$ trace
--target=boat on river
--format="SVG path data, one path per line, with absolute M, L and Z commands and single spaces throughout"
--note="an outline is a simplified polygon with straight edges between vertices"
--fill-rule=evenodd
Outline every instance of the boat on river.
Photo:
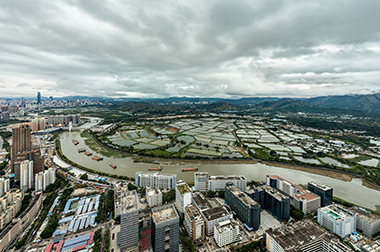
M 114 164 L 112 163 L 108 164 L 113 168 L 116 169 L 118 167 Z
M 182 172 L 191 171 L 198 171 L 198 168 L 196 167 L 192 167 L 194 168 L 182 168 Z
M 162 169 L 162 167 L 160 166 L 156 167 L 149 167 L 149 171 L 161 171 Z

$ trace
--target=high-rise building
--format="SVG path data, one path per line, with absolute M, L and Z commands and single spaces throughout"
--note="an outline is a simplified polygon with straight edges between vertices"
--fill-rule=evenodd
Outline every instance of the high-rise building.
M 45 118 L 43 117 L 39 117 L 32 120 L 32 125 L 31 130 L 35 132 L 35 131 L 44 130 L 45 128 Z
M 334 204 L 321 208 L 319 208 L 317 217 L 318 219 L 318 223 L 323 226 L 330 230 L 330 232 L 334 233 L 338 235 L 343 238 L 350 234 L 352 232 L 356 230 L 356 224 L 355 213 L 352 212 L 339 205 Z
M 45 191 L 47 187 L 55 182 L 55 169 L 53 168 L 49 168 L 49 169 L 39 173 L 35 174 L 34 181 L 35 191 Z
M 37 94 L 37 104 L 41 104 L 41 94 L 39 91 Z
M 293 204 L 295 208 L 302 210 L 305 214 L 309 214 L 317 211 L 318 208 L 320 208 L 321 201 L 319 196 L 307 190 L 305 190 L 299 186 L 294 184 L 291 182 L 279 176 L 275 175 L 270 175 L 266 174 L 266 185 L 279 189 L 283 193 L 291 197 L 292 201 L 291 203 Z
M 219 247 L 222 247 L 229 244 L 239 241 L 240 239 L 239 225 L 235 220 L 231 219 L 215 224 L 214 229 L 214 238 Z
M 20 174 L 20 188 L 24 190 L 24 192 L 32 188 L 33 184 L 33 161 L 24 160 L 26 161 L 22 161 L 21 165 Z
M 290 215 L 290 197 L 280 192 L 276 189 L 264 184 L 262 185 L 252 187 L 244 192 L 250 197 L 260 204 L 261 208 L 265 209 L 272 213 L 275 217 L 281 221 L 289 221 Z
M 1 179 L 0 177 L 0 196 L 1 198 L 3 194 L 7 193 L 10 189 L 10 179 L 6 177 L 2 177 Z
M 120 251 L 127 249 L 138 248 L 139 241 L 138 236 L 139 222 L 139 218 L 138 199 L 136 190 L 131 191 L 120 191 L 121 195 L 119 195 L 120 201 L 115 203 L 120 205 Z
M 146 186 L 152 187 L 156 187 L 167 190 L 174 189 L 175 189 L 176 185 L 176 179 L 177 175 L 173 174 L 160 174 L 157 172 L 153 173 L 143 172 L 136 172 L 135 175 L 135 185 L 138 187 L 148 187 Z
M 149 207 L 153 207 L 162 205 L 162 193 L 160 189 L 158 188 L 146 187 L 146 198 L 149 205 Z
M 309 182 L 308 185 L 308 190 L 313 193 L 321 197 L 321 207 L 324 207 L 333 204 L 333 188 L 330 187 L 326 185 L 314 182 Z
M 186 206 L 190 204 L 191 204 L 192 198 L 192 192 L 190 188 L 185 181 L 180 180 L 180 181 L 177 182 L 176 189 L 176 204 L 178 208 L 181 213 L 184 213 L 185 209 Z
M 193 192 L 192 202 L 197 208 L 201 212 L 202 217 L 205 221 L 205 228 L 207 236 L 213 235 L 214 229 L 214 224 L 233 218 L 232 212 L 229 206 L 224 205 L 220 205 L 218 201 L 213 198 L 209 198 L 205 197 L 202 193 L 198 192 Z
M 209 176 L 207 172 L 198 172 L 194 174 L 194 186 L 196 190 L 203 191 L 207 191 L 209 190 L 217 192 L 217 191 L 224 190 L 227 183 L 231 182 L 241 190 L 245 190 L 247 186 L 247 182 L 245 177 L 241 175 L 216 176 Z
M 189 205 L 185 207 L 184 220 L 184 225 L 194 245 L 198 245 L 206 241 L 205 234 L 205 222 L 200 212 L 196 206 L 192 204 Z
M 292 223 L 291 226 L 280 227 L 276 229 L 268 229 L 266 235 L 266 247 L 269 252 L 313 252 L 317 251 L 324 252 L 353 252 L 350 248 L 333 235 L 309 219 L 304 219 L 303 221 Z
M 15 126 L 12 131 L 11 159 L 11 172 L 15 174 L 15 180 L 18 181 L 20 180 L 20 171 L 21 163 L 26 160 L 33 161 L 33 176 L 38 173 L 44 170 L 44 157 L 41 155 L 40 148 L 32 148 L 32 142 L 30 128 L 30 124 L 23 124 L 19 124 Z
M 29 151 L 32 149 L 31 133 L 30 126 L 28 123 L 22 123 L 24 124 L 19 124 L 14 127 L 12 131 L 12 151 L 15 153 Z
M 152 209 L 152 246 L 154 251 L 158 251 L 179 252 L 179 217 L 177 213 L 173 204 L 167 204 L 162 206 L 156 207 Z
M 225 201 L 232 209 L 236 214 L 239 219 L 246 225 L 250 228 L 255 230 L 259 229 L 260 225 L 261 215 L 260 216 L 261 208 L 260 204 L 241 191 L 241 190 L 231 183 L 227 183 L 225 193 Z
M 53 100 L 53 96 L 49 96 L 49 101 L 52 102 Z

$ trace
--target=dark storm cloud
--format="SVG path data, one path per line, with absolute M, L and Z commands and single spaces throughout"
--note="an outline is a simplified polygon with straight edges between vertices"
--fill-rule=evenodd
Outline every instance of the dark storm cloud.
M 31 96 L 38 90 L 44 94 L 58 96 L 71 95 L 149 97 L 184 96 L 217 96 L 221 97 L 252 96 L 307 96 L 370 92 L 379 92 L 380 62 L 380 27 L 379 2 L 373 1 L 267 1 L 150 1 L 146 0 L 138 1 L 10 1 L 0 0 L 0 77 L 2 84 L 1 96 Z

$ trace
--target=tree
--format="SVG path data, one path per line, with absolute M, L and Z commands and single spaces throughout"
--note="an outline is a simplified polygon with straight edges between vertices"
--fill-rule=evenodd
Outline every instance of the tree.
M 223 198 L 225 197 L 225 191 L 223 190 L 219 190 L 218 193 L 219 196 Z
M 137 187 L 131 183 L 128 183 L 128 190 L 133 190 L 137 189 Z
M 88 180 L 88 176 L 87 173 L 85 173 L 81 175 L 80 178 L 80 179 L 84 180 Z
M 210 197 L 214 197 L 215 195 L 217 193 L 211 190 L 210 189 L 207 193 L 208 196 Z

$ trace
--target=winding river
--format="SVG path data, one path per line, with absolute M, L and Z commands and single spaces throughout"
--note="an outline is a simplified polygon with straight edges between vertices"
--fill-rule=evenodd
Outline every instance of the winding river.
M 211 175 L 223 175 L 240 174 L 245 176 L 249 180 L 261 181 L 265 180 L 266 174 L 275 174 L 283 177 L 297 184 L 307 184 L 307 182 L 312 181 L 323 183 L 334 188 L 334 195 L 345 200 L 368 208 L 375 209 L 375 205 L 380 205 L 380 192 L 363 186 L 361 180 L 354 178 L 351 182 L 347 182 L 320 175 L 289 169 L 259 164 L 224 164 L 202 165 L 197 165 L 200 172 L 207 172 Z M 136 171 L 148 171 L 148 166 L 154 166 L 154 164 L 138 163 L 134 163 L 131 158 L 110 158 L 104 157 L 104 160 L 98 162 L 93 160 L 82 153 L 78 153 L 77 148 L 85 148 L 96 154 L 86 146 L 83 139 L 80 136 L 80 132 L 64 132 L 60 134 L 61 142 L 61 148 L 65 156 L 74 162 L 86 167 L 111 174 L 124 175 L 134 177 Z M 194 172 L 181 172 L 181 168 L 186 166 L 174 165 L 163 166 L 162 173 L 172 173 L 177 174 L 177 180 L 185 180 L 189 182 L 194 182 Z M 72 143 L 72 139 L 77 139 L 79 143 L 76 147 Z M 117 165 L 117 169 L 114 169 L 109 166 L 109 162 Z M 85 124 L 84 128 L 95 124 L 96 123 Z

